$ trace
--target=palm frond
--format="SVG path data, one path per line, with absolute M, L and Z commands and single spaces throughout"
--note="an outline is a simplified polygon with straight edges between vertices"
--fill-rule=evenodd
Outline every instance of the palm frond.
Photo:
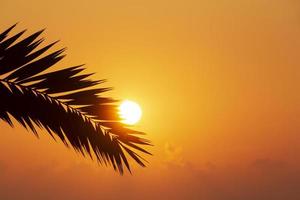
M 16 119 L 21 125 L 28 129 L 32 130 L 34 134 L 38 135 L 36 127 L 44 128 L 53 138 L 58 137 L 66 146 L 70 146 L 85 156 L 95 157 L 98 162 L 111 165 L 116 170 L 122 174 L 124 166 L 130 171 L 130 166 L 127 158 L 130 157 L 140 165 L 144 167 L 144 159 L 139 155 L 140 153 L 151 154 L 142 147 L 145 145 L 151 145 L 150 141 L 139 137 L 142 132 L 136 131 L 129 128 L 122 124 L 117 114 L 118 110 L 115 104 L 117 101 L 111 98 L 101 96 L 103 92 L 109 91 L 111 88 L 96 88 L 92 87 L 102 83 L 106 80 L 93 81 L 87 78 L 92 74 L 80 74 L 84 69 L 82 65 L 67 68 L 51 72 L 45 72 L 64 57 L 63 53 L 64 49 L 58 50 L 45 56 L 43 55 L 57 42 L 55 42 L 37 50 L 37 47 L 42 43 L 43 39 L 37 39 L 42 32 L 41 30 L 21 40 L 20 39 L 25 30 L 8 38 L 8 34 L 16 26 L 14 25 L 0 34 L 0 119 L 1 119 L 13 126 L 12 117 Z

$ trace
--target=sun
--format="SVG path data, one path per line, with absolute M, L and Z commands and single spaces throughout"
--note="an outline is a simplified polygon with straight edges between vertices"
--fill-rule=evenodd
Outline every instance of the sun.
M 119 113 L 121 120 L 122 118 L 122 123 L 128 124 L 129 125 L 133 125 L 137 123 L 140 119 L 142 115 L 142 111 L 139 105 L 135 102 L 129 100 L 125 100 L 120 104 L 119 109 Z

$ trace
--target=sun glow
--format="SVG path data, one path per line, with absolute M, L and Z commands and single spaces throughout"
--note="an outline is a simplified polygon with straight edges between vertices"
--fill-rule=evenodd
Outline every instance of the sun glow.
M 122 118 L 122 123 L 124 123 L 130 125 L 136 124 L 140 119 L 142 115 L 142 111 L 140 107 L 137 103 L 133 102 L 134 101 L 124 100 L 119 107 L 119 113 L 121 120 Z

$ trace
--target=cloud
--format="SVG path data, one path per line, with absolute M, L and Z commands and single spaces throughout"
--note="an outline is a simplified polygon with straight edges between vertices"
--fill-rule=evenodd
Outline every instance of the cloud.
M 260 159 L 256 159 L 252 164 L 252 167 L 259 170 L 263 171 L 284 170 L 288 165 L 287 163 L 281 160 L 273 160 L 269 158 L 264 158 Z
M 163 162 L 165 167 L 154 166 L 144 169 L 138 169 L 131 175 L 120 176 L 111 173 L 103 168 L 95 168 L 91 165 L 85 162 L 71 163 L 61 166 L 57 166 L 61 162 L 48 162 L 48 165 L 39 165 L 35 167 L 28 167 L 16 174 L 16 170 L 9 167 L 9 162 L 4 163 L 0 161 L 0 173 L 4 168 L 5 174 L 0 181 L 0 199 L 12 200 L 19 199 L 44 199 L 48 200 L 57 199 L 66 199 L 81 200 L 86 199 L 87 195 L 91 199 L 130 199 L 134 200 L 139 199 L 168 199 L 181 200 L 185 199 L 196 200 L 202 199 L 211 200 L 280 200 L 285 199 L 292 200 L 296 200 L 300 199 L 299 187 L 300 183 L 299 168 L 283 160 L 268 158 L 259 158 L 255 160 L 249 160 L 248 165 L 243 167 L 238 164 L 227 167 L 217 163 L 203 161 L 203 164 L 197 163 L 184 157 L 183 147 L 168 142 L 164 146 L 164 153 Z
M 164 163 L 168 165 L 172 165 L 179 166 L 183 167 L 186 163 L 184 160 L 182 152 L 182 147 L 180 146 L 176 146 L 175 144 L 168 142 L 166 142 L 164 148 L 164 152 L 165 156 Z
M 5 166 L 4 162 L 0 160 L 0 176 L 4 174 L 5 170 Z

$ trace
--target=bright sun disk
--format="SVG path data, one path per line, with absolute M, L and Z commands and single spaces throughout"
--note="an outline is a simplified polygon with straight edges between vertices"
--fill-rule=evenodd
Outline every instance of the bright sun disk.
M 123 123 L 131 125 L 135 124 L 140 120 L 142 113 L 142 111 L 139 105 L 135 102 L 127 100 L 124 100 L 119 107 L 119 112 L 120 118 L 121 118 Z

